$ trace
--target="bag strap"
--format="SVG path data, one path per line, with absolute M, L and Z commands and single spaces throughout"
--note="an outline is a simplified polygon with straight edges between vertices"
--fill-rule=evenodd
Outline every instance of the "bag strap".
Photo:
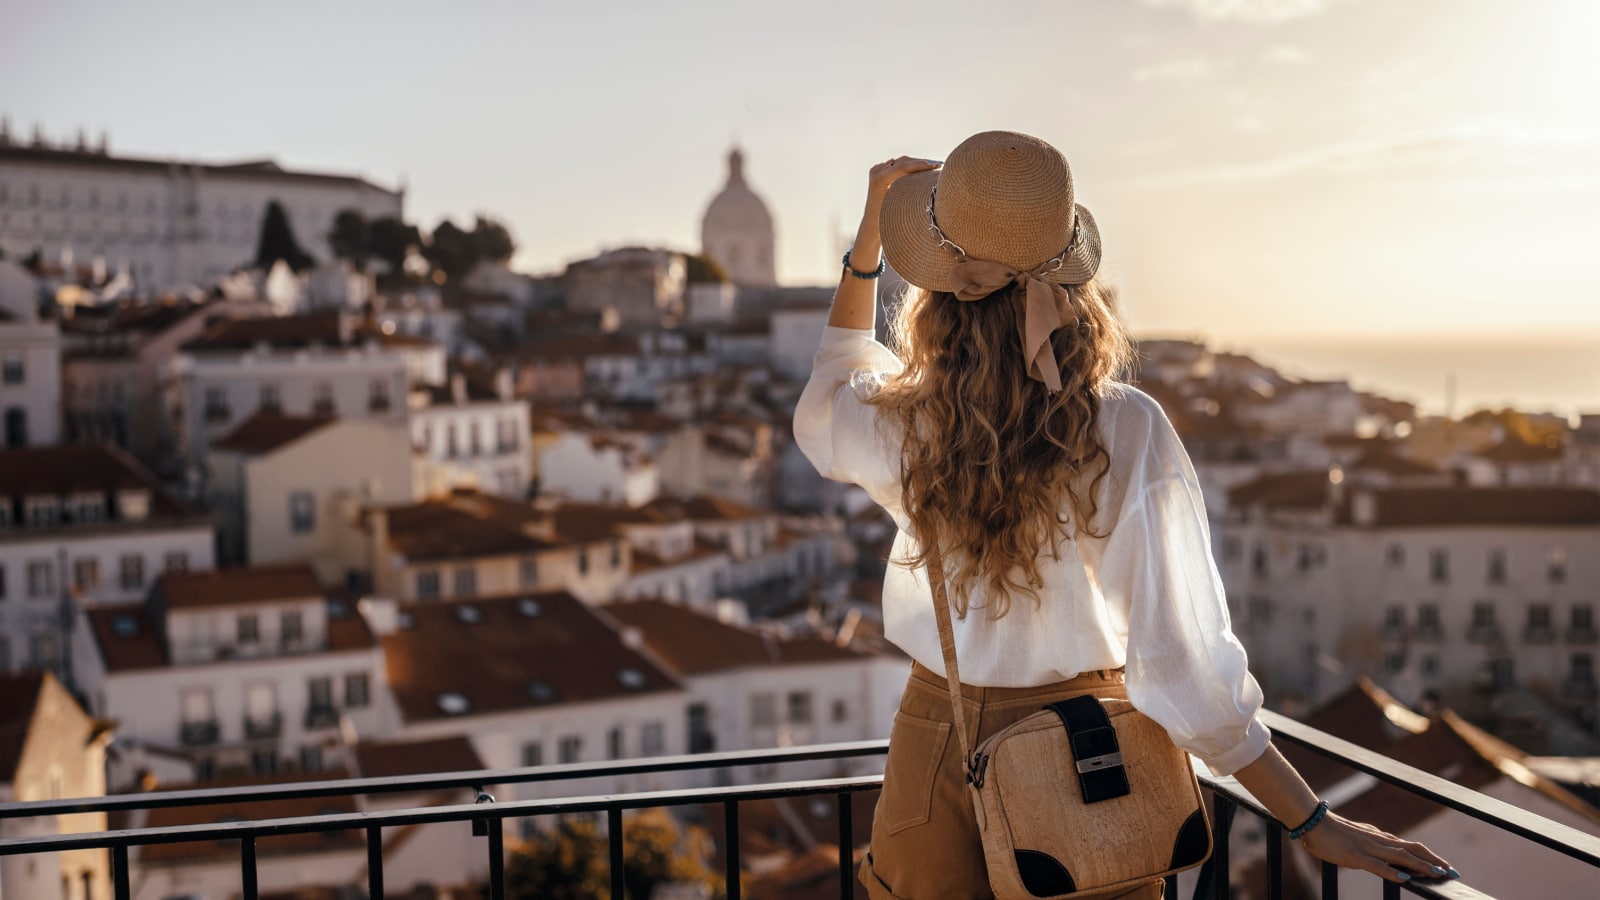
M 962 757 L 968 780 L 972 781 L 973 763 L 973 750 L 966 724 L 959 686 L 959 674 L 953 630 L 941 557 L 937 548 L 928 548 L 927 573 L 933 597 L 948 690 L 952 707 L 952 716 L 962 753 Z

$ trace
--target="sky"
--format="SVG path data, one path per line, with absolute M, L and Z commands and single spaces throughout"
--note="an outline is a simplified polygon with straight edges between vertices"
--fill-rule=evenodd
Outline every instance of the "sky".
M 1072 164 L 1080 201 L 1094 211 L 1105 242 L 1105 264 L 1135 331 L 1238 341 L 1261 336 L 1489 336 L 1508 333 L 1600 340 L 1600 53 L 1600 5 L 1589 0 L 947 0 L 501 2 L 145 0 L 139 3 L 12 0 L 0 31 L 0 111 L 22 135 L 38 123 L 54 136 L 108 130 L 113 153 L 220 161 L 273 157 L 288 166 L 363 174 L 380 183 L 407 186 L 407 215 L 426 227 L 483 212 L 507 221 L 519 243 L 516 267 L 544 273 L 603 248 L 639 242 L 697 250 L 700 214 L 726 178 L 726 150 L 743 146 L 748 177 L 777 218 L 779 280 L 793 284 L 829 284 L 837 277 L 839 236 L 855 231 L 869 165 L 897 154 L 942 158 L 968 134 L 999 127 L 1039 135 L 1062 149 Z

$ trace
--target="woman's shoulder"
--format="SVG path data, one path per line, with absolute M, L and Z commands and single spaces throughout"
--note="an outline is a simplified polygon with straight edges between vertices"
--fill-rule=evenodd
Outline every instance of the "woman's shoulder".
M 1135 386 L 1120 382 L 1109 382 L 1100 389 L 1100 419 L 1102 428 L 1111 436 L 1121 432 L 1132 430 L 1148 435 L 1154 431 L 1171 428 L 1163 409 L 1155 399 Z

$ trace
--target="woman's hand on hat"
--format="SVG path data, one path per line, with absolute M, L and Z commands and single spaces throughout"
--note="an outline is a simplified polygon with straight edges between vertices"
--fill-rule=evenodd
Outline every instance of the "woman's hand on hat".
M 1314 857 L 1340 866 L 1368 871 L 1392 882 L 1408 881 L 1413 875 L 1425 877 L 1460 877 L 1449 863 L 1420 843 L 1403 839 L 1365 823 L 1351 821 L 1330 812 L 1319 825 L 1298 840 Z
M 869 203 L 881 201 L 893 183 L 906 175 L 937 169 L 942 165 L 942 161 L 911 157 L 898 157 L 873 165 L 869 173 Z

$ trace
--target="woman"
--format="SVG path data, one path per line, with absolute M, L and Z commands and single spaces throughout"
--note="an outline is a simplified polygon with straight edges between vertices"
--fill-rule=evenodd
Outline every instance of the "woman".
M 1219 775 L 1232 774 L 1284 824 L 1313 823 L 1300 842 L 1321 859 L 1404 882 L 1411 874 L 1457 875 L 1429 849 L 1319 809 L 1319 800 L 1276 749 L 1256 715 L 1263 698 L 1230 627 L 1193 467 L 1162 411 L 1147 395 L 1116 381 L 1134 358 L 1107 289 L 1097 277 L 1101 240 L 1092 216 L 1074 201 L 1070 171 L 1059 150 L 1027 135 L 993 131 L 967 139 L 943 163 L 902 157 L 872 167 L 865 213 L 845 266 L 812 376 L 796 409 L 795 440 L 824 476 L 861 485 L 900 526 L 882 596 L 886 635 L 913 658 L 913 669 L 891 737 L 885 781 L 861 878 L 873 898 L 991 897 L 959 750 L 949 737 L 952 715 L 927 577 L 928 549 L 938 548 L 952 605 L 968 726 L 978 741 L 1054 700 L 1093 687 L 1125 697 Z M 892 324 L 898 356 L 873 338 L 880 251 L 911 287 Z M 1124 897 L 1160 898 L 1158 880 Z

